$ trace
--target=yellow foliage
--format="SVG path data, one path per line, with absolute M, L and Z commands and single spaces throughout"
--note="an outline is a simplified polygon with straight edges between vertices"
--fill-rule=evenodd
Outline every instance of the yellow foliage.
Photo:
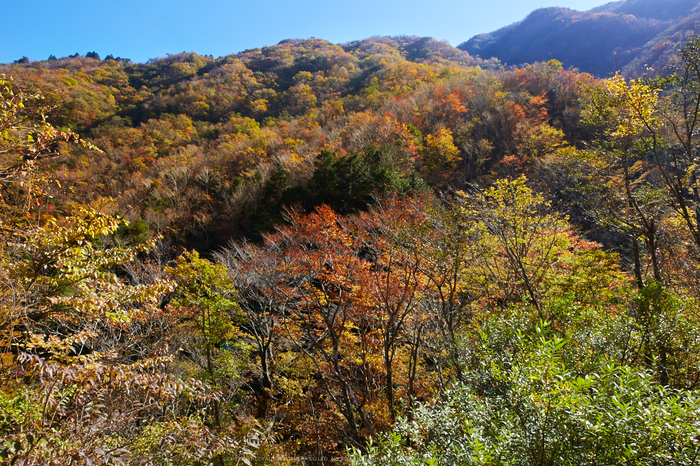
M 436 178 L 446 171 L 456 169 L 457 163 L 462 159 L 459 156 L 459 149 L 455 146 L 452 133 L 449 129 L 442 127 L 434 134 L 429 134 L 426 138 L 425 151 L 423 157 L 423 169 L 424 175 L 429 178 Z

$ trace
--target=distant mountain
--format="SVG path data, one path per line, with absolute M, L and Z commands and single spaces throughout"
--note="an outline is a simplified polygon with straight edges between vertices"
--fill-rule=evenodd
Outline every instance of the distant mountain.
M 592 9 L 591 12 L 605 12 L 630 15 L 640 18 L 648 18 L 662 20 L 662 21 L 671 20 L 690 15 L 698 9 L 699 2 L 696 0 L 622 0 L 606 4 Z
M 662 70 L 670 65 L 669 61 L 672 55 L 688 37 L 700 31 L 700 0 L 625 0 L 609 3 L 585 12 L 581 12 L 563 8 L 545 8 L 534 11 L 522 21 L 500 29 L 491 33 L 478 35 L 457 47 L 483 59 L 496 58 L 506 64 L 516 65 L 557 59 L 567 67 L 571 67 L 603 77 L 611 75 L 618 69 L 631 76 L 643 75 L 650 68 Z

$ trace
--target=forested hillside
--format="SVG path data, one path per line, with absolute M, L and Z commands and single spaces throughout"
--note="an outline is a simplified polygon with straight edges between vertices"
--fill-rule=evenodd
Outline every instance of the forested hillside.
M 545 8 L 534 11 L 522 21 L 489 33 L 477 35 L 457 47 L 476 57 L 487 58 L 496 58 L 506 64 L 519 65 L 554 59 L 560 60 L 567 68 L 574 67 L 599 77 L 609 77 L 619 70 L 629 77 L 672 73 L 675 53 L 688 38 L 700 31 L 700 2 L 696 0 L 620 0 L 583 12 L 562 8 Z
M 218 58 L 183 53 L 139 63 L 94 53 L 0 66 L 0 387 L 0 458 L 8 464 L 344 464 L 695 464 L 700 453 L 700 304 L 700 192 L 697 161 L 700 90 L 700 39 L 694 37 L 676 52 L 665 75 L 648 80 L 598 79 L 552 60 L 507 69 L 426 37 L 376 37 L 338 46 L 319 39 L 298 40 Z

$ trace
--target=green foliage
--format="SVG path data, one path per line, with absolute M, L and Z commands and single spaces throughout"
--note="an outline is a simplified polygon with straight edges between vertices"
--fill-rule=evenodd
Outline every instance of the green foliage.
M 405 179 L 400 176 L 389 154 L 383 149 L 369 148 L 365 154 L 354 153 L 346 156 L 338 157 L 328 151 L 322 151 L 316 160 L 314 173 L 309 183 L 310 201 L 310 206 L 319 205 L 325 203 L 341 214 L 348 214 L 363 210 L 371 203 L 373 195 L 384 195 L 396 192 L 409 194 L 422 191 L 424 185 L 415 173 Z
M 190 358 L 198 367 L 197 378 L 208 382 L 213 390 L 217 390 L 216 395 L 207 402 L 202 417 L 206 424 L 219 432 L 221 440 L 226 441 L 231 433 L 231 422 L 235 417 L 234 411 L 237 404 L 234 400 L 243 383 L 242 373 L 250 367 L 248 362 L 250 346 L 245 340 L 235 324 L 241 322 L 242 314 L 236 302 L 236 292 L 231 283 L 225 266 L 200 258 L 196 252 L 186 252 L 176 259 L 175 263 L 164 270 L 175 278 L 178 285 L 172 305 L 183 318 L 178 330 L 186 335 L 184 349 L 191 354 Z M 219 451 L 214 458 L 218 464 L 223 464 L 226 455 L 233 451 L 222 444 L 217 446 Z M 238 442 L 232 438 L 228 440 L 235 446 Z M 173 426 L 180 430 L 182 426 Z
M 240 314 L 235 300 L 236 293 L 228 279 L 226 268 L 220 264 L 214 264 L 207 260 L 200 258 L 197 251 L 183 253 L 172 266 L 165 269 L 175 278 L 178 285 L 173 302 L 175 306 L 192 307 L 198 329 L 201 333 L 201 346 L 208 351 L 218 348 L 233 338 L 235 333 L 234 322 Z
M 602 361 L 598 371 L 582 375 L 572 372 L 560 355 L 567 342 L 556 337 L 547 337 L 544 323 L 532 338 L 520 337 L 516 343 L 522 347 L 517 359 L 506 363 L 491 359 L 483 363 L 488 388 L 464 386 L 453 389 L 434 405 L 425 405 L 415 412 L 412 420 L 404 419 L 398 423 L 393 434 L 384 436 L 369 445 L 367 454 L 354 453 L 352 464 L 450 464 L 473 465 L 500 464 L 524 465 L 595 464 L 693 464 L 698 454 L 696 417 L 700 408 L 700 401 L 694 393 L 680 393 L 659 387 L 645 371 Z
M 326 203 L 341 214 L 347 214 L 365 208 L 370 201 L 373 188 L 371 181 L 370 169 L 361 154 L 353 154 L 343 157 L 337 157 L 329 151 L 322 151 L 316 160 L 314 174 L 309 183 L 309 189 L 312 194 L 313 203 Z
M 144 220 L 139 218 L 131 224 L 124 223 L 120 224 L 115 234 L 116 237 L 130 245 L 142 244 L 148 241 L 149 237 L 149 228 L 148 223 Z

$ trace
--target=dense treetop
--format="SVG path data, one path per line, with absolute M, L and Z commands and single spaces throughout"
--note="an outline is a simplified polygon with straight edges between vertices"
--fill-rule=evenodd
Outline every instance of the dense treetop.
M 0 458 L 14 465 L 91 464 L 276 464 L 345 462 L 359 464 L 694 464 L 698 458 L 700 362 L 700 191 L 698 165 L 700 106 L 700 38 L 692 37 L 675 50 L 667 72 L 641 81 L 617 75 L 604 80 L 565 67 L 554 59 L 507 69 L 427 37 L 375 37 L 339 46 L 319 39 L 293 40 L 220 58 L 183 52 L 142 63 L 91 54 L 0 66 Z

